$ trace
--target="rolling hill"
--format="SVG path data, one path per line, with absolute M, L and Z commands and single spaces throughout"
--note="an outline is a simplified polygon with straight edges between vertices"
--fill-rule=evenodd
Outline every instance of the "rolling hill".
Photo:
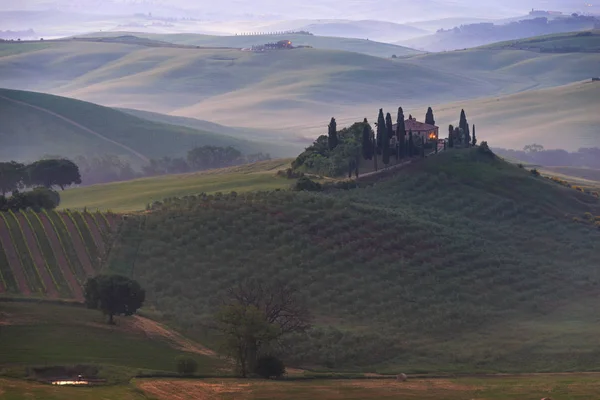
M 427 106 L 461 100 L 489 97 L 566 84 L 589 78 L 597 73 L 598 55 L 590 53 L 549 54 L 518 50 L 496 50 L 478 49 L 448 53 L 419 55 L 394 60 L 341 51 L 310 49 L 256 53 L 227 49 L 155 48 L 135 44 L 65 41 L 52 43 L 48 49 L 36 49 L 0 58 L 0 86 L 40 90 L 115 107 L 139 109 L 206 120 L 230 126 L 259 129 L 265 131 L 265 137 L 280 140 L 283 132 L 288 142 L 297 143 L 322 133 L 331 117 L 335 116 L 340 124 L 349 124 L 365 117 L 374 118 L 378 108 L 395 111 L 400 105 L 414 115 L 424 114 Z M 439 120 L 441 127 L 457 120 Z
M 319 193 L 275 192 L 172 198 L 153 207 L 153 211 L 127 219 L 121 232 L 119 250 L 112 252 L 111 269 L 139 279 L 148 290 L 148 303 L 167 315 L 172 323 L 198 335 L 216 303 L 212 300 L 236 282 L 250 276 L 270 281 L 285 280 L 303 288 L 315 317 L 315 327 L 308 338 L 292 337 L 287 359 L 295 365 L 325 366 L 335 369 L 366 369 L 416 371 L 563 371 L 575 367 L 580 370 L 596 368 L 598 326 L 595 307 L 598 279 L 594 266 L 600 262 L 596 244 L 600 233 L 590 224 L 577 223 L 572 218 L 600 214 L 599 199 L 542 179 L 477 149 L 448 151 L 408 167 L 394 177 L 378 180 L 355 190 Z
M 132 35 L 143 38 L 183 45 L 209 47 L 248 48 L 254 45 L 260 45 L 281 40 L 290 40 L 296 46 L 311 46 L 318 49 L 354 52 L 371 56 L 388 58 L 395 54 L 397 56 L 405 56 L 417 54 L 422 52 L 407 47 L 374 41 L 361 38 L 334 37 L 298 34 L 252 35 L 219 36 L 194 34 L 153 34 L 137 32 L 98 32 L 77 37 L 95 38 L 112 37 L 126 35 Z
M 576 150 L 582 147 L 600 147 L 600 133 L 598 129 L 600 122 L 600 116 L 596 111 L 600 103 L 600 82 L 587 81 L 546 89 L 525 91 L 517 94 L 438 105 L 434 107 L 436 120 L 451 123 L 456 120 L 462 108 L 466 110 L 469 121 L 477 126 L 477 135 L 480 141 L 487 140 L 492 145 L 500 144 L 509 148 L 522 149 L 526 144 L 539 143 L 548 148 L 557 148 L 569 150 Z M 447 124 L 442 124 L 443 137 L 447 136 Z
M 483 48 L 496 50 L 509 49 L 526 50 L 544 52 L 573 53 L 582 52 L 591 52 L 600 53 L 600 30 L 593 30 L 589 31 L 562 33 L 528 38 L 517 40 L 500 42 L 485 46 Z
M 165 156 L 181 156 L 194 146 L 201 145 L 232 146 L 245 153 L 268 152 L 281 155 L 283 147 L 229 136 L 219 133 L 144 119 L 110 108 L 69 98 L 61 97 L 40 93 L 0 89 L 0 116 L 2 123 L 0 130 L 0 159 L 34 160 L 48 154 L 65 156 L 115 154 L 131 160 L 134 165 L 144 164 L 150 158 L 159 158 Z

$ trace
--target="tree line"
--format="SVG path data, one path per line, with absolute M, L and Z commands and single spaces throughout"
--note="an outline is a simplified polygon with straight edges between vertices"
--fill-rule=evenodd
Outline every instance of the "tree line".
M 590 148 L 581 148 L 576 151 L 572 152 L 562 149 L 545 149 L 543 145 L 537 144 L 525 145 L 522 150 L 517 150 L 498 148 L 494 148 L 494 151 L 501 156 L 519 160 L 530 163 L 548 166 L 582 167 L 587 168 L 600 169 L 600 148 L 596 147 Z

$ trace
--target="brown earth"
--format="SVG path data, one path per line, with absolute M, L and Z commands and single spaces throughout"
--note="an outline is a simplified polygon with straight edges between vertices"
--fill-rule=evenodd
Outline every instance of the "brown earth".
M 73 244 L 75 250 L 78 258 L 85 272 L 88 277 L 95 275 L 95 272 L 85 246 L 78 230 L 73 221 L 68 214 L 64 213 L 59 213 L 59 214 L 65 223 Z
M 27 279 L 23 270 L 20 259 L 16 250 L 13 245 L 9 229 L 4 219 L 5 218 L 0 218 L 0 241 L 4 250 L 18 287 L 20 292 L 25 295 L 30 295 L 31 291 L 28 285 Z
M 51 298 L 58 298 L 59 296 L 57 289 L 55 286 L 46 264 L 45 259 L 38 245 L 33 231 L 24 215 L 20 213 L 15 214 L 23 232 L 27 244 L 31 252 L 33 259 L 33 261 L 44 283 L 46 290 L 46 295 Z
M 64 252 L 62 245 L 53 225 L 46 215 L 42 213 L 38 214 L 38 215 L 46 232 L 59 266 L 71 290 L 71 292 L 74 298 L 79 301 L 83 301 L 84 298 L 81 286 L 74 275 L 72 268 Z

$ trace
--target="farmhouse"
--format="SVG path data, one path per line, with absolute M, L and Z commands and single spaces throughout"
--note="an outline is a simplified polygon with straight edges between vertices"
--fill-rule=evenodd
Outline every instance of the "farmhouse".
M 439 127 L 425 123 L 417 121 L 414 117 L 410 118 L 405 121 L 405 128 L 407 135 L 409 131 L 412 131 L 414 139 L 422 137 L 427 141 L 433 141 L 438 139 L 439 135 Z M 393 127 L 394 133 L 396 130 L 397 124 L 394 124 Z

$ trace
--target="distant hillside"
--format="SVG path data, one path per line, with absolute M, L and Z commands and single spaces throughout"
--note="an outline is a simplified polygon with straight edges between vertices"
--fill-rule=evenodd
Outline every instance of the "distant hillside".
M 439 30 L 435 34 L 397 42 L 397 44 L 428 51 L 447 51 L 475 47 L 501 41 L 514 40 L 536 36 L 568 32 L 591 30 L 600 26 L 600 19 L 586 16 L 566 16 L 552 19 L 543 17 L 510 22 L 505 24 L 495 24 L 491 22 L 486 22 L 463 25 L 446 30 Z
M 594 30 L 590 31 L 562 33 L 536 37 L 527 38 L 519 40 L 496 43 L 482 47 L 486 49 L 499 50 L 507 49 L 535 51 L 547 53 L 566 53 L 589 52 L 600 53 L 600 30 Z
M 2 122 L 0 129 L 0 159 L 10 159 L 33 160 L 48 154 L 65 156 L 114 154 L 130 159 L 136 164 L 144 163 L 149 158 L 183 155 L 192 147 L 202 145 L 233 146 L 244 152 L 269 152 L 269 146 L 212 132 L 145 120 L 117 110 L 82 101 L 40 93 L 0 89 L 0 118 Z
M 510 95 L 439 105 L 434 107 L 437 121 L 443 122 L 443 135 L 447 136 L 447 125 L 456 121 L 462 108 L 466 110 L 469 122 L 476 125 L 479 140 L 487 140 L 492 146 L 521 149 L 528 144 L 537 143 L 542 145 L 547 149 L 555 149 L 576 150 L 581 147 L 600 147 L 600 114 L 595 111 L 599 108 L 600 90 L 600 82 L 593 82 L 589 80 L 558 87 L 538 90 L 532 90 Z
M 86 35 L 86 37 L 100 37 L 130 35 L 134 35 L 139 37 L 178 44 L 211 47 L 249 48 L 254 45 L 258 45 L 281 40 L 290 40 L 295 46 L 306 45 L 319 49 L 355 52 L 372 56 L 388 58 L 393 55 L 404 56 L 422 53 L 407 47 L 373 41 L 366 38 L 355 39 L 342 37 L 334 37 L 292 34 L 256 35 L 217 36 L 194 34 L 159 34 L 115 32 L 100 32 Z
M 595 298 L 599 282 L 595 267 L 600 261 L 596 245 L 600 232 L 591 224 L 575 223 L 572 217 L 583 217 L 585 212 L 600 215 L 599 199 L 538 177 L 476 149 L 449 151 L 415 164 L 391 177 L 357 189 L 318 193 L 277 192 L 171 198 L 151 212 L 129 218 L 123 227 L 118 251 L 112 252 L 111 269 L 132 275 L 148 289 L 148 304 L 169 315 L 173 323 L 200 331 L 222 292 L 249 275 L 267 281 L 281 280 L 295 284 L 305 292 L 317 324 L 307 339 L 292 337 L 285 357 L 296 365 L 319 366 L 337 369 L 384 367 L 404 371 L 560 371 L 575 363 L 580 370 L 593 369 L 598 349 Z M 565 331 L 566 322 L 577 324 L 578 329 Z

